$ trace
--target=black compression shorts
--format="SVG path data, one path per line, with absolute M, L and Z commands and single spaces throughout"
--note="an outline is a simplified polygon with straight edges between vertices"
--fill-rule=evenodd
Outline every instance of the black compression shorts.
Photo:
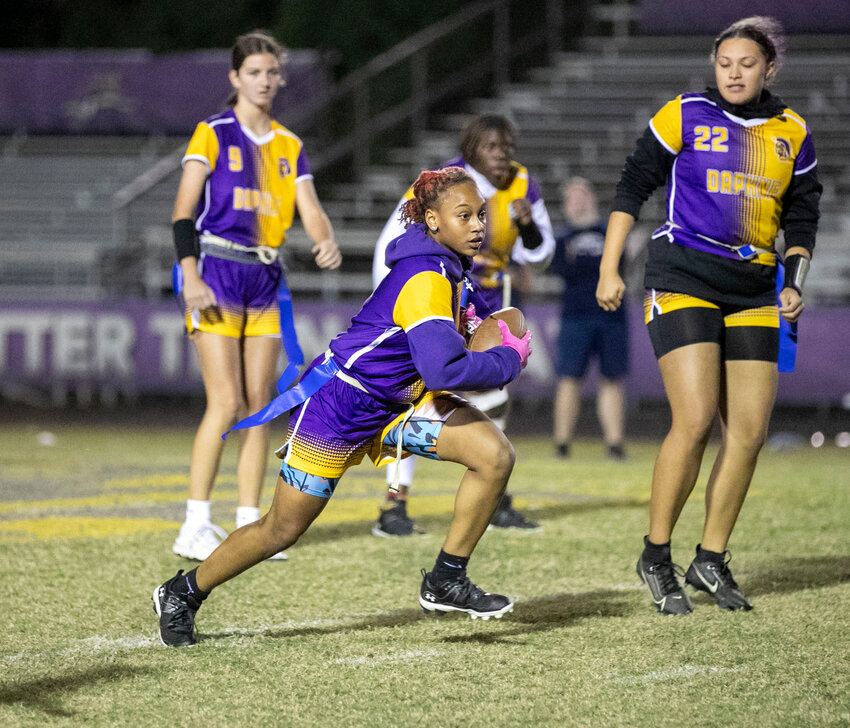
M 714 303 L 685 294 L 649 289 L 644 300 L 645 319 L 656 358 L 660 358 L 674 349 L 696 343 L 715 343 L 720 346 L 722 360 L 752 360 L 777 362 L 779 347 L 779 315 L 777 305 L 769 305 L 752 308 Z

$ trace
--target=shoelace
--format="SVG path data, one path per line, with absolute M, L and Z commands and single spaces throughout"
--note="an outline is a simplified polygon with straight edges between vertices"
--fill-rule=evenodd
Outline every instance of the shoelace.
M 718 579 L 722 585 L 735 589 L 739 588 L 736 581 L 732 575 L 728 565 L 731 561 L 732 557 L 730 551 L 727 550 L 723 552 L 724 560 L 721 564 L 711 563 L 712 570 L 716 573 Z
M 662 594 L 668 595 L 680 590 L 681 587 L 676 577 L 684 577 L 684 572 L 683 567 L 668 561 L 653 564 L 646 569 L 647 572 L 657 575 L 659 584 Z
M 175 632 L 182 633 L 191 633 L 194 628 L 194 612 L 184 599 L 182 599 L 175 593 L 168 591 L 166 594 L 166 600 L 175 608 L 171 610 L 171 616 L 168 622 L 169 629 Z
M 453 599 L 466 602 L 478 600 L 484 596 L 485 592 L 471 581 L 466 575 L 450 583 L 447 590 L 447 594 L 452 596 Z
M 202 543 L 208 540 L 213 541 L 218 544 L 227 538 L 228 534 L 224 529 L 214 524 L 209 523 L 197 531 L 192 538 L 192 542 L 196 543 L 200 541 Z

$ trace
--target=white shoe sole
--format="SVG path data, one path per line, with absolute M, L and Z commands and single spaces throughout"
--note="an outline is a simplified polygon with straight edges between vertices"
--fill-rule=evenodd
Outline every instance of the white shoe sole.
M 506 527 L 502 527 L 492 524 L 488 524 L 486 531 L 514 532 L 518 533 L 531 534 L 541 533 L 544 530 L 542 526 L 537 526 L 533 528 L 523 528 L 512 526 Z
M 513 612 L 514 604 L 511 602 L 499 610 L 488 612 L 480 612 L 470 609 L 441 604 L 437 604 L 423 600 L 420 595 L 419 602 L 422 608 L 428 612 L 434 612 L 439 615 L 445 614 L 446 612 L 453 611 L 466 612 L 474 620 L 479 618 L 486 622 L 491 618 L 499 619 L 506 613 Z
M 159 597 L 159 592 L 161 585 L 156 586 L 152 593 L 152 599 L 155 613 L 160 620 L 161 618 L 161 607 Z M 168 647 L 167 643 L 163 640 L 161 632 L 158 627 L 158 631 L 157 633 L 161 643 L 165 646 Z

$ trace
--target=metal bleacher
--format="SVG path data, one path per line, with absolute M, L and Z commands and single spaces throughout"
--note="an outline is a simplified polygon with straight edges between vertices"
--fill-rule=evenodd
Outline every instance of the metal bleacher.
M 610 202 L 622 164 L 655 110 L 679 92 L 702 89 L 713 77 L 707 58 L 711 39 L 699 37 L 587 38 L 578 51 L 556 54 L 549 66 L 529 69 L 520 81 L 505 85 L 497 98 L 471 99 L 461 113 L 433 117 L 413 146 L 391 150 L 382 166 L 369 166 L 358 181 L 321 184 L 322 169 L 316 170 L 324 203 L 346 258 L 342 272 L 320 274 L 309 265 L 309 242 L 297 223 L 286 246 L 292 250 L 290 283 L 298 295 L 331 298 L 347 295 L 362 297 L 372 288 L 369 274 L 373 244 L 386 218 L 417 171 L 455 155 L 461 127 L 471 113 L 492 112 L 508 114 L 518 128 L 517 156 L 540 182 L 554 222 L 559 219 L 559 187 L 568 176 L 579 173 L 593 180 L 603 206 Z M 186 139 L 11 138 L 0 151 L 0 298 L 54 297 L 97 298 L 114 293 L 152 298 L 167 293 L 172 254 L 169 220 L 179 173 L 177 165 L 125 205 L 116 207 L 116 192 L 130 188 L 156 163 L 185 145 Z M 814 132 L 823 189 L 821 232 L 807 290 L 811 299 L 826 304 L 850 304 L 850 258 L 844 242 L 850 234 L 850 139 L 846 124 L 850 114 L 850 41 L 847 36 L 790 37 L 788 62 L 781 72 L 775 90 L 807 120 Z M 642 210 L 642 224 L 649 228 L 663 220 L 663 195 L 659 190 Z M 558 282 L 541 275 L 538 291 L 556 290 Z

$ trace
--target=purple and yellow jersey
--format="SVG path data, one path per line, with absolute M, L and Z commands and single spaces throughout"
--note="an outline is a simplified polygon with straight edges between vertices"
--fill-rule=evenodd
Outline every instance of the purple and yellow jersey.
M 688 92 L 669 102 L 650 120 L 650 129 L 660 144 L 676 157 L 667 184 L 667 222 L 653 233 L 653 238 L 666 237 L 672 242 L 703 247 L 707 243 L 734 247 L 750 245 L 759 251 L 753 262 L 775 265 L 774 244 L 780 225 L 783 197 L 793 177 L 810 171 L 817 163 L 811 135 L 804 120 L 789 108 L 773 118 L 742 119 L 728 112 L 702 94 Z
M 271 132 L 259 138 L 239 123 L 233 110 L 229 109 L 198 124 L 182 161 L 195 160 L 203 162 L 209 171 L 203 194 L 198 206 L 196 228 L 199 232 L 216 235 L 242 245 L 278 247 L 284 242 L 293 218 L 297 182 L 312 178 L 309 161 L 300 138 L 273 120 Z

